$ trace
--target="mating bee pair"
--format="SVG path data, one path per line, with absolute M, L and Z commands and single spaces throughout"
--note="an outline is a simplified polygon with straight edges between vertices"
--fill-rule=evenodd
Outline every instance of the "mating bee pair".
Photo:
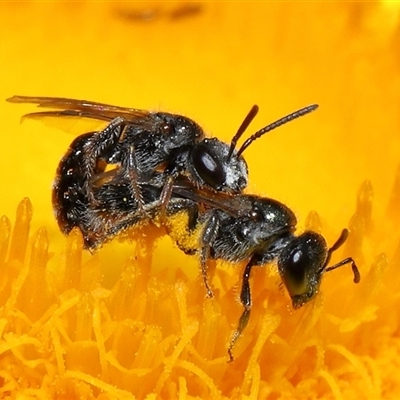
M 59 116 L 70 116 L 91 118 L 108 122 L 103 131 L 86 133 L 76 138 L 59 164 L 53 190 L 53 204 L 57 221 L 63 233 L 67 234 L 76 226 L 82 231 L 86 248 L 92 251 L 117 234 L 145 220 L 160 216 L 166 218 L 179 212 L 189 213 L 188 233 L 199 227 L 201 232 L 197 248 L 189 248 L 178 240 L 177 244 L 185 253 L 199 255 L 202 274 L 208 297 L 213 295 L 207 276 L 207 263 L 209 259 L 220 259 L 233 262 L 248 261 L 243 274 L 240 298 L 244 310 L 228 347 L 229 358 L 233 360 L 232 349 L 249 320 L 252 303 L 249 281 L 252 267 L 276 262 L 280 276 L 291 298 L 293 307 L 297 309 L 314 297 L 319 289 L 322 274 L 346 264 L 351 264 L 356 284 L 361 278 L 352 257 L 329 267 L 331 255 L 346 239 L 348 233 L 345 229 L 335 244 L 330 249 L 321 235 L 312 231 L 306 231 L 300 235 L 295 235 L 297 221 L 293 212 L 284 204 L 269 198 L 242 194 L 248 183 L 248 168 L 242 154 L 249 145 L 269 131 L 316 109 L 317 105 L 308 106 L 284 117 L 253 134 L 236 150 L 236 144 L 258 112 L 257 105 L 251 109 L 229 145 L 215 138 L 206 138 L 200 126 L 190 119 L 179 115 L 119 107 L 98 103 L 63 98 L 15 96 L 7 100 L 16 103 L 35 103 L 39 106 L 58 109 L 27 114 L 32 117 Z

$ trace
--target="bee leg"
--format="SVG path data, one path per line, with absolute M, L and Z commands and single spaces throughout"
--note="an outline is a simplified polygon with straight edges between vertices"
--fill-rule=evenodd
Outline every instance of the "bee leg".
M 103 159 L 106 163 L 112 156 L 116 147 L 120 141 L 125 130 L 125 119 L 121 117 L 117 117 L 110 122 L 105 129 L 100 132 L 93 134 L 83 148 L 85 155 L 83 168 L 87 175 L 88 181 L 92 178 L 94 169 L 95 169 L 100 159 Z
M 97 186 L 95 182 L 97 176 L 105 171 L 108 160 L 114 155 L 116 147 L 118 144 L 125 130 L 125 119 L 121 117 L 117 117 L 112 120 L 103 131 L 93 134 L 82 147 L 83 156 L 82 157 L 82 170 L 85 177 L 86 184 L 85 184 L 89 201 L 95 204 L 95 199 L 93 193 L 93 185 Z
M 129 146 L 128 150 L 120 153 L 119 157 L 115 154 L 117 146 L 123 138 L 127 129 L 126 120 L 122 117 L 115 117 L 105 129 L 93 137 L 90 143 L 85 149 L 91 161 L 86 169 L 89 171 L 90 178 L 93 178 L 93 166 L 98 166 L 100 160 L 103 160 L 104 168 L 100 171 L 96 171 L 98 177 L 99 172 L 103 172 L 108 162 L 114 163 L 119 160 L 121 164 L 121 168 L 114 179 L 121 177 L 128 182 L 131 188 L 132 196 L 135 200 L 137 204 L 137 211 L 144 217 L 148 218 L 147 214 L 144 208 L 144 203 L 140 186 L 138 182 L 138 170 L 134 146 Z M 92 179 L 91 184 L 97 181 Z M 92 195 L 92 190 L 88 192 Z
M 164 223 L 168 212 L 168 207 L 174 188 L 174 184 L 176 180 L 179 176 L 181 172 L 179 167 L 174 166 L 176 167 L 170 168 L 167 167 L 164 173 L 165 175 L 165 180 L 160 197 L 160 214 L 161 222 Z
M 107 237 L 112 237 L 116 235 L 122 231 L 128 228 L 133 226 L 139 222 L 142 221 L 142 217 L 135 212 L 129 214 L 118 220 L 118 222 L 113 225 L 107 232 Z
M 132 144 L 128 149 L 127 153 L 122 155 L 121 168 L 121 173 L 123 178 L 128 181 L 132 195 L 136 202 L 137 206 L 137 213 L 144 218 L 149 219 L 150 217 L 145 209 L 145 203 L 143 199 L 142 192 L 139 182 L 138 170 L 134 147 Z
M 199 207 L 197 203 L 194 203 L 190 208 L 189 206 L 187 210 L 188 214 L 188 230 L 189 232 L 193 232 L 197 227 L 199 222 Z
M 256 263 L 251 259 L 245 268 L 242 280 L 242 286 L 240 294 L 240 301 L 244 308 L 244 310 L 239 320 L 238 326 L 236 330 L 233 334 L 230 341 L 228 349 L 229 361 L 230 363 L 234 360 L 233 356 L 232 351 L 238 339 L 247 325 L 249 320 L 252 305 L 251 292 L 249 281 L 251 270 Z
M 208 282 L 207 271 L 207 260 L 210 259 L 210 251 L 217 236 L 219 229 L 220 222 L 218 217 L 215 211 L 212 211 L 210 216 L 205 224 L 200 240 L 200 245 L 201 249 L 200 256 L 201 270 L 208 297 L 213 297 L 213 293 L 210 287 Z
M 160 197 L 160 217 L 162 224 L 163 222 L 164 225 L 167 214 L 167 210 L 168 204 L 171 198 L 173 189 L 173 185 L 175 180 L 175 176 L 174 174 L 170 174 L 166 176 L 165 182 Z

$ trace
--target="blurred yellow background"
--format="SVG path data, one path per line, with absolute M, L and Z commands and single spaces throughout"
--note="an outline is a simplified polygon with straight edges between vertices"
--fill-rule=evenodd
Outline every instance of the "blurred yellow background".
M 382 252 L 393 258 L 399 240 L 397 199 L 393 200 L 392 190 L 400 158 L 399 109 L 400 92 L 399 5 L 391 2 L 186 2 L 0 2 L 0 114 L 2 122 L 0 145 L 2 153 L 0 212 L 14 220 L 16 206 L 23 197 L 30 197 L 34 207 L 33 230 L 46 225 L 52 251 L 58 251 L 66 243 L 55 223 L 51 206 L 51 187 L 57 165 L 72 139 L 82 131 L 84 124 L 76 121 L 20 121 L 22 114 L 35 111 L 34 106 L 9 104 L 4 99 L 16 95 L 70 97 L 144 109 L 158 110 L 186 115 L 200 124 L 208 134 L 229 141 L 252 105 L 258 103 L 260 110 L 247 135 L 306 104 L 318 103 L 320 107 L 316 112 L 270 133 L 252 145 L 245 153 L 250 172 L 248 192 L 273 197 L 289 205 L 297 213 L 301 229 L 309 212 L 316 209 L 324 222 L 324 231 L 329 243 L 333 242 L 355 212 L 357 193 L 362 182 L 370 180 L 374 189 L 373 212 L 373 232 L 364 244 L 364 257 L 359 265 L 363 277 L 376 256 Z M 346 290 L 357 291 L 347 270 L 336 274 L 349 280 Z M 337 294 L 326 301 L 333 309 Z M 186 263 L 187 256 L 179 255 L 181 261 Z M 356 342 L 357 331 L 350 341 Z M 394 337 L 399 328 L 393 328 Z M 393 309 L 389 302 L 386 309 Z
M 260 113 L 249 129 L 249 134 L 280 117 L 310 103 L 319 103 L 320 110 L 269 134 L 246 150 L 251 182 L 249 191 L 281 199 L 298 211 L 300 220 L 313 208 L 331 222 L 339 220 L 343 226 L 351 213 L 357 188 L 366 179 L 371 179 L 377 197 L 387 198 L 398 161 L 399 149 L 397 106 L 399 93 L 398 60 L 396 53 L 398 7 L 389 3 L 196 3 L 190 12 L 190 3 L 170 2 L 41 2 L 5 3 L 0 3 L 2 80 L 0 95 L 3 100 L 15 94 L 81 98 L 140 108 L 180 113 L 193 118 L 210 134 L 229 141 L 252 104 L 260 105 Z M 32 106 L 17 106 L 1 101 L 3 162 L 2 181 L 7 194 L 2 200 L 2 213 L 13 214 L 16 203 L 24 196 L 30 196 L 39 215 L 45 215 L 51 220 L 48 193 L 58 161 L 74 136 L 55 129 L 53 124 L 28 121 L 20 125 L 21 114 L 33 110 Z

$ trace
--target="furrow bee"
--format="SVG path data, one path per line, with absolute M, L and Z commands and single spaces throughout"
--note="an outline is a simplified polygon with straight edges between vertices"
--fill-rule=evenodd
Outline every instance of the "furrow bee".
M 146 211 L 147 206 L 139 182 L 143 183 L 152 179 L 152 175 L 161 172 L 156 183 L 162 185 L 160 213 L 164 214 L 171 196 L 174 183 L 181 177 L 186 179 L 195 187 L 211 188 L 216 191 L 233 194 L 242 193 L 248 183 L 248 168 L 242 154 L 254 141 L 266 133 L 292 120 L 314 111 L 319 106 L 315 105 L 305 107 L 282 118 L 258 131 L 247 139 L 237 151 L 236 144 L 258 112 L 258 106 L 253 106 L 229 144 L 215 138 L 207 138 L 201 127 L 194 121 L 184 116 L 115 106 L 83 100 L 49 97 L 14 96 L 7 100 L 11 103 L 33 103 L 41 107 L 52 108 L 56 110 L 30 113 L 25 116 L 34 118 L 67 116 L 90 118 L 109 123 L 102 131 L 85 133 L 75 139 L 59 164 L 53 187 L 53 207 L 61 231 L 66 234 L 70 232 L 74 226 L 78 226 L 83 234 L 86 248 L 94 250 L 107 240 L 98 220 L 90 218 L 91 208 L 95 206 L 95 192 L 106 181 L 116 175 L 110 168 L 119 170 L 117 175 L 124 174 L 129 184 L 125 189 L 131 190 L 130 198 L 134 198 L 143 219 L 148 218 Z M 103 215 L 103 224 L 119 224 L 118 217 L 107 218 L 108 210 L 112 215 L 112 210 L 105 209 Z M 109 193 L 111 203 L 121 199 L 126 205 L 125 196 L 119 196 L 113 191 Z M 90 227 L 92 220 L 97 226 Z
M 344 229 L 336 242 L 329 248 L 323 236 L 311 230 L 305 231 L 299 235 L 295 234 L 297 220 L 293 212 L 284 204 L 270 198 L 244 194 L 225 196 L 220 193 L 207 193 L 207 189 L 197 190 L 184 185 L 175 185 L 173 192 L 175 201 L 179 202 L 178 196 L 182 196 L 186 202 L 189 198 L 196 204 L 209 204 L 209 209 L 199 216 L 198 220 L 203 226 L 198 243 L 197 252 L 200 257 L 201 271 L 208 296 L 213 296 L 207 277 L 207 260 L 218 259 L 233 262 L 247 261 L 244 269 L 240 293 L 240 301 L 244 308 L 236 330 L 231 339 L 228 350 L 230 361 L 233 360 L 233 347 L 248 323 L 252 306 L 251 290 L 249 280 L 253 266 L 277 264 L 279 274 L 286 289 L 291 298 L 293 308 L 298 309 L 314 298 L 318 292 L 323 274 L 347 264 L 351 265 L 355 283 L 360 282 L 360 273 L 353 259 L 349 257 L 333 265 L 329 265 L 332 253 L 344 243 L 348 236 L 348 230 Z M 189 249 L 182 247 L 185 252 L 190 253 Z M 218 198 L 221 202 L 218 208 Z

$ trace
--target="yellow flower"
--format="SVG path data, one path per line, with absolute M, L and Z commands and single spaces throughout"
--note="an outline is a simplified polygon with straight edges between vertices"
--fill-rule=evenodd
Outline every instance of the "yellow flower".
M 58 161 L 76 135 L 94 128 L 78 121 L 19 122 L 21 116 L 34 108 L 0 102 L 2 165 L 1 213 L 10 216 L 0 219 L 0 398 L 58 399 L 205 398 L 337 398 L 398 398 L 400 394 L 399 369 L 399 225 L 400 173 L 397 168 L 400 152 L 398 129 L 399 74 L 398 55 L 399 6 L 391 3 L 218 3 L 144 2 L 10 3 L 0 4 L 1 99 L 17 94 L 82 98 L 146 109 L 157 109 L 187 115 L 201 124 L 206 131 L 228 142 L 254 102 L 261 109 L 249 132 L 309 103 L 320 103 L 319 111 L 268 134 L 250 147 L 245 153 L 250 169 L 249 193 L 270 196 L 287 204 L 297 213 L 300 231 L 307 227 L 321 231 L 331 245 L 345 226 L 351 230 L 350 238 L 333 260 L 354 256 L 361 273 L 361 283 L 354 286 L 349 266 L 325 275 L 317 298 L 299 310 L 293 311 L 274 265 L 255 269 L 252 275 L 253 308 L 248 326 L 234 348 L 235 361 L 228 364 L 227 347 L 242 310 L 238 297 L 243 266 L 217 263 L 210 276 L 216 297 L 206 300 L 197 258 L 182 254 L 162 229 L 148 225 L 134 231 L 130 241 L 112 241 L 93 256 L 82 250 L 81 232 L 75 231 L 66 239 L 59 232 L 51 210 L 51 185 Z

